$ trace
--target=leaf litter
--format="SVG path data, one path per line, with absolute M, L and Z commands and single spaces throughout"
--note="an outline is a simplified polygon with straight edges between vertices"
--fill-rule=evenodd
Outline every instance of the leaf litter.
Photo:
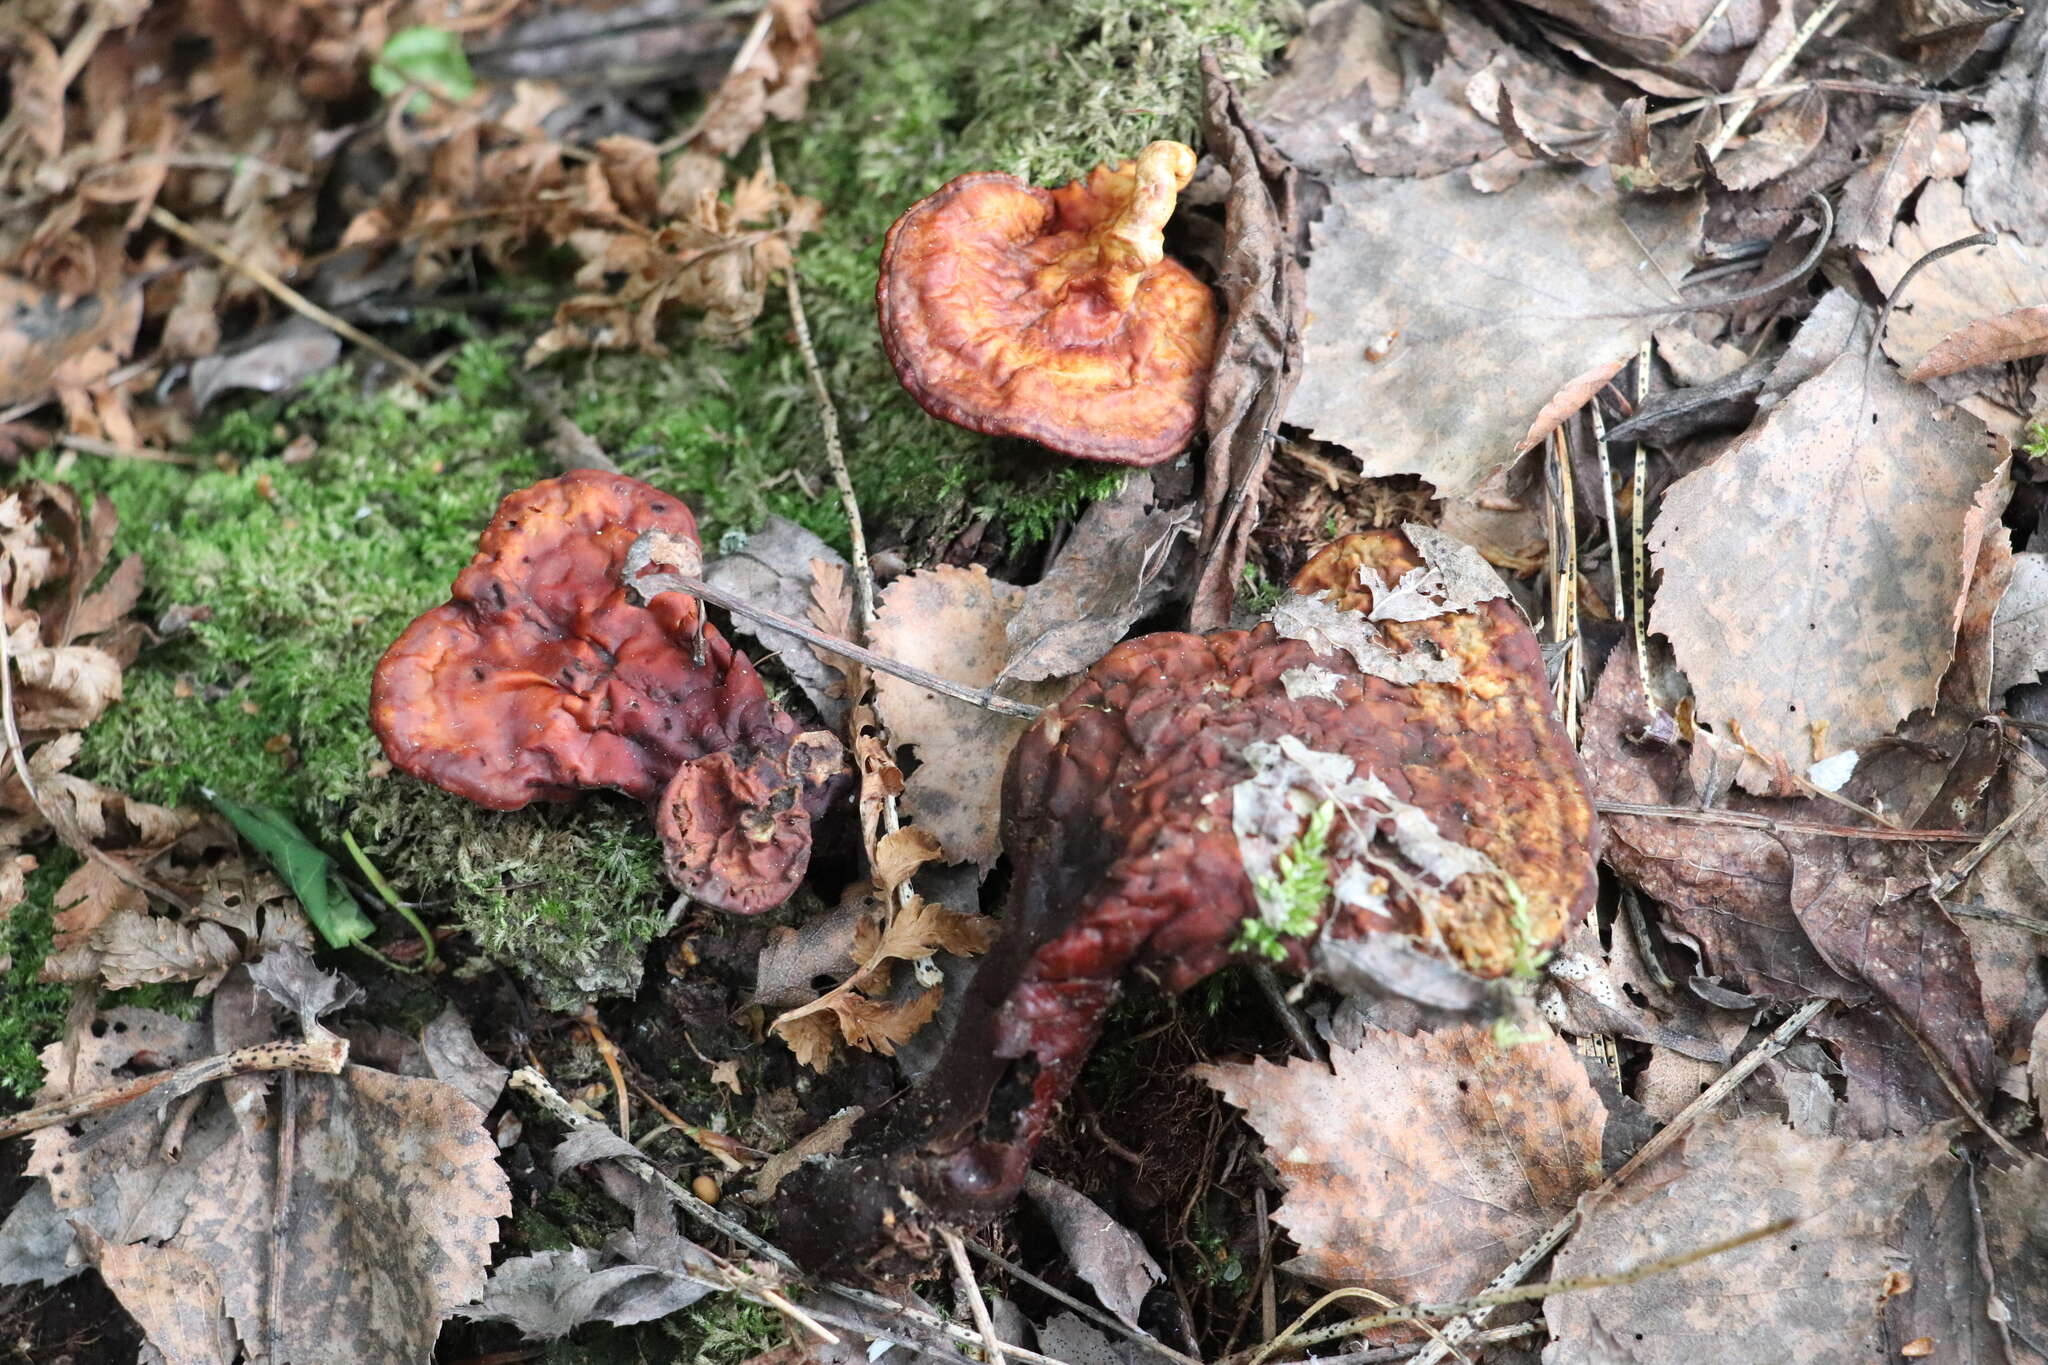
M 1773 5 L 1543 0 L 1503 21 L 1454 6 L 1316 5 L 1273 75 L 1212 126 L 1216 162 L 1257 174 L 1270 222 L 1229 239 L 1218 278 L 1279 281 L 1305 257 L 1307 343 L 1285 437 L 1325 471 L 1241 491 L 1249 519 L 1279 487 L 1310 489 L 1270 519 L 1330 536 L 1416 475 L 1448 502 L 1446 526 L 1511 528 L 1485 546 L 1562 660 L 1560 704 L 1608 806 L 1605 870 L 1623 907 L 1531 967 L 1531 991 L 1556 1029 L 1358 1027 L 1332 976 L 1301 999 L 1348 1012 L 1329 1064 L 1209 1061 L 1200 1075 L 1245 1111 L 1254 1136 L 1202 1156 L 1204 1180 L 1250 1153 L 1288 1186 L 1275 1221 L 1297 1257 L 1264 1285 L 1278 1308 L 1309 1302 L 1306 1281 L 1441 1298 L 1480 1287 L 1599 1181 L 1604 1147 L 1649 1112 L 1681 1139 L 1616 1188 L 1589 1199 L 1553 1276 L 1628 1270 L 1787 1213 L 1798 1229 L 1678 1268 L 1549 1299 L 1547 1360 L 1678 1359 L 1704 1334 L 1785 1360 L 1937 1354 L 2036 1338 L 2042 980 L 2037 928 L 2048 920 L 2039 733 L 2023 725 L 2040 655 L 2041 141 L 2024 115 L 2042 60 L 2040 15 L 1996 24 L 1995 6 L 1912 5 L 1825 25 Z M 246 271 L 174 256 L 154 208 L 332 300 L 349 290 L 428 289 L 558 248 L 578 271 L 533 350 L 632 348 L 659 353 L 679 313 L 735 341 L 822 209 L 771 171 L 724 159 L 770 121 L 800 118 L 823 51 L 803 0 L 716 22 L 736 49 L 700 118 L 665 140 L 643 118 L 582 145 L 560 139 L 573 101 L 543 77 L 480 84 L 450 42 L 414 62 L 385 35 L 419 16 L 310 20 L 320 37 L 263 119 L 245 117 L 278 68 L 278 33 L 253 27 L 221 49 L 255 74 L 210 89 L 179 64 L 137 101 L 113 53 L 162 53 L 185 6 L 53 8 L 8 56 L 16 118 L 0 133 L 0 186 L 32 207 L 0 225 L 0 281 L 34 331 L 0 325 L 1 404 L 47 403 L 71 434 L 125 445 L 180 440 L 186 411 L 156 400 L 188 372 L 200 402 L 236 386 L 271 391 L 333 364 L 333 335 L 264 328 L 271 305 Z M 632 1222 L 605 1246 L 521 1253 L 485 1279 L 497 1218 L 510 1210 L 496 1142 L 481 1128 L 505 1072 L 452 1010 L 428 1026 L 396 1070 L 234 1075 L 112 1113 L 92 1113 L 33 1139 L 36 1179 L 0 1229 L 0 1280 L 58 1278 L 93 1263 L 169 1360 L 422 1358 L 447 1312 L 548 1337 L 666 1315 L 707 1293 L 708 1253 L 679 1236 L 669 1202 L 624 1166 L 640 1149 L 588 1127 L 563 1145 L 560 1168 L 586 1167 Z M 134 801 L 72 772 L 145 643 L 139 561 L 109 562 L 113 525 L 101 507 L 28 486 L 0 506 L 23 770 L 1 783 L 0 905 L 12 906 L 52 840 L 90 851 L 59 894 L 51 975 L 87 988 L 186 982 L 213 996 L 202 1023 L 118 1005 L 82 1014 L 47 1055 L 46 1099 L 304 1039 L 341 1003 L 332 981 L 304 964 L 325 912 L 355 906 L 329 858 L 290 821 L 233 821 L 271 865 L 246 860 L 216 817 Z M 754 633 L 857 756 L 859 845 L 873 868 L 817 915 L 748 939 L 753 1036 L 786 1041 L 813 1087 L 809 1120 L 748 1138 L 792 1170 L 853 1132 L 839 1108 L 962 987 L 958 958 L 998 943 L 975 884 L 1001 869 L 1000 775 L 1020 727 L 765 629 Z M 1193 512 L 1146 475 L 1083 514 L 1037 582 L 923 566 L 897 578 L 868 644 L 971 686 L 1044 701 L 1142 622 L 1174 620 L 1191 566 L 1177 552 Z M 1068 1282 L 1132 1329 L 1157 1276 L 1230 1353 L 1254 1304 L 1191 1278 L 1143 1167 L 1129 1184 L 1066 1168 L 1034 1176 Z M 1405 522 L 1427 566 L 1374 586 L 1372 610 L 1289 596 L 1267 606 L 1272 627 L 1387 679 L 1457 681 L 1455 666 L 1389 649 L 1379 623 L 1429 618 L 1502 587 L 1459 577 L 1435 507 Z M 738 592 L 855 639 L 849 565 L 789 524 L 769 526 L 729 561 Z M 361 134 L 393 168 L 379 183 L 336 183 L 344 253 L 310 257 L 312 206 L 342 145 L 321 111 L 382 80 L 383 118 Z M 1253 839 L 1300 830 L 1315 786 L 1366 783 L 1281 745 L 1242 796 Z M 1728 1104 L 1742 1117 L 1698 1117 L 1689 1102 L 1787 1008 L 1834 1003 L 1783 1056 L 1773 1055 Z M 1050 1317 L 1037 1341 L 1056 1360 L 1143 1359 L 1144 1348 Z M 366 1309 L 352 1219 L 406 1251 L 395 1294 Z M 1385 838 L 1448 883 L 1463 845 L 1387 809 Z M 1211 462 L 1201 524 L 1216 519 L 1220 469 L 1258 471 L 1267 425 L 1241 421 Z M 1247 1211 L 1185 1205 L 1236 1255 L 1285 1261 Z M 713 1047 L 720 1099 L 759 1096 L 758 1118 L 795 1092 Z M 288 1280 L 272 1286 L 280 1180 L 307 1284 L 328 1298 L 302 1308 Z M 1801 206 L 1818 191 L 1838 206 L 1820 285 L 1792 268 L 1812 244 Z M 471 7 L 459 22 L 489 35 L 525 34 L 527 9 Z M 1328 668 L 1294 668 L 1280 683 L 1293 703 L 1332 697 Z M 1645 444 L 1600 450 L 1588 405 Z M 325 1160 L 352 1143 L 374 1159 L 352 1176 Z M 1269 331 L 1292 317 L 1273 290 L 1255 320 Z M 1220 623 L 1230 603 L 1206 578 L 1200 610 Z M 167 136 L 211 166 L 166 167 Z M 1997 244 L 1925 259 L 1981 228 Z M 457 1216 L 438 1228 L 405 1221 L 416 1204 Z

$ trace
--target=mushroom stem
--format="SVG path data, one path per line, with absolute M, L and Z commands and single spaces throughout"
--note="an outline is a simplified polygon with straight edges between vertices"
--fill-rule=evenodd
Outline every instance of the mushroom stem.
M 1187 145 L 1170 141 L 1155 141 L 1143 149 L 1134 164 L 1132 195 L 1105 226 L 1096 244 L 1106 297 L 1119 309 L 1128 309 L 1146 275 L 1164 259 L 1163 231 L 1175 208 L 1178 194 L 1191 181 L 1197 164 L 1196 153 Z

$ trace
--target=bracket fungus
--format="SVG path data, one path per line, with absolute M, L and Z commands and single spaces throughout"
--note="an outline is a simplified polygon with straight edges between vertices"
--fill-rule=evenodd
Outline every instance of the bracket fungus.
M 1594 904 L 1596 826 L 1582 768 L 1552 706 L 1536 639 L 1477 553 L 1424 526 L 1346 536 L 1305 566 L 1279 618 L 1247 631 L 1150 635 L 1118 645 L 1021 739 L 1006 769 L 1003 824 L 1014 877 L 998 942 L 970 984 L 959 1021 L 927 1078 L 836 1157 L 815 1159 L 783 1181 L 779 1211 L 784 1246 L 833 1273 L 890 1279 L 913 1270 L 929 1249 L 932 1218 L 980 1217 L 1000 1210 L 1018 1191 L 1038 1139 L 1087 1058 L 1125 973 L 1134 967 L 1178 991 L 1234 959 L 1265 956 L 1339 977 L 1360 969 L 1345 945 L 1393 948 L 1364 964 L 1389 989 L 1438 981 L 1400 965 L 1405 954 L 1470 983 L 1527 974 Z
M 911 207 L 889 229 L 883 252 L 876 300 L 885 347 L 905 388 L 931 415 L 981 433 L 1021 437 L 1081 458 L 1139 466 L 1157 464 L 1183 451 L 1195 432 L 1217 341 L 1216 306 L 1210 289 L 1164 252 L 1163 229 L 1196 166 L 1195 153 L 1180 143 L 1154 142 L 1136 158 L 1049 191 L 993 171 L 962 175 Z
M 672 880 L 694 899 L 747 914 L 779 904 L 795 889 L 810 859 L 810 824 L 840 783 L 843 762 L 838 740 L 828 732 L 805 732 L 771 700 L 750 661 L 704 620 L 700 602 L 683 592 L 639 590 L 648 532 L 695 554 L 695 518 L 681 501 L 631 477 L 581 469 L 505 497 L 447 602 L 417 618 L 384 655 L 373 674 L 371 720 L 394 767 L 492 809 L 510 810 L 599 788 L 612 788 L 653 805 Z

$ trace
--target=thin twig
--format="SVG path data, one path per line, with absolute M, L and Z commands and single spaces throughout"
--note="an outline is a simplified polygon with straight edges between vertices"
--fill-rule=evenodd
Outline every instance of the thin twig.
M 1980 836 L 1969 832 L 1931 829 L 1868 828 L 1776 819 L 1753 813 L 1722 809 L 1698 809 L 1595 799 L 1595 809 L 1603 814 L 1736 826 L 1777 834 L 1801 834 L 1895 842 L 1976 843 Z
M 1614 606 L 1617 624 L 1625 624 L 1627 620 L 1626 596 L 1621 589 L 1619 546 L 1619 533 L 1616 521 L 1613 475 L 1608 437 L 1600 403 L 1597 397 L 1588 405 L 1600 467 L 1611 576 L 1614 584 Z
M 964 1296 L 982 1340 L 987 1365 L 1006 1365 L 1002 1342 L 995 1331 L 984 1296 L 981 1291 L 960 1235 L 949 1227 L 942 1226 L 937 1230 L 946 1246 L 956 1274 L 958 1292 Z
M 102 439 L 72 434 L 57 436 L 57 444 L 68 450 L 101 457 L 170 464 L 188 467 L 200 467 L 204 462 L 197 457 L 150 447 L 126 446 Z
M 1687 38 L 1672 48 L 1664 58 L 1665 64 L 1675 64 L 1683 61 L 1704 41 L 1710 28 L 1721 19 L 1729 7 L 1731 0 L 1716 0 L 1715 4 Z
M 347 1040 L 329 1034 L 301 1041 L 267 1043 L 199 1059 L 176 1068 L 147 1074 L 77 1095 L 62 1097 L 0 1119 L 0 1140 L 46 1128 L 68 1124 L 93 1114 L 117 1109 L 158 1091 L 164 1103 L 212 1082 L 258 1072 L 299 1071 L 338 1075 L 347 1059 Z
M 1645 524 L 1646 476 L 1646 444 L 1639 440 L 1635 444 L 1631 493 L 1631 533 L 1633 629 L 1638 674 L 1646 704 L 1659 709 L 1650 685 L 1647 637 L 1647 604 Z M 1635 413 L 1640 414 L 1649 400 L 1654 338 L 1645 338 L 1639 354 L 1636 381 Z
M 618 1156 L 612 1160 L 661 1191 L 678 1208 L 745 1247 L 798 1281 L 804 1274 L 789 1255 L 690 1193 L 643 1157 Z M 978 1346 L 982 1342 L 977 1332 L 860 1287 L 828 1282 L 821 1287 L 872 1312 L 901 1319 L 954 1342 Z M 734 1266 L 730 1271 L 742 1281 L 736 1285 L 719 1285 L 752 1301 L 769 1303 L 780 1311 L 817 1320 L 913 1349 L 931 1350 L 930 1343 L 899 1340 L 878 1334 L 871 1323 L 851 1322 L 814 1306 L 808 1314 L 774 1291 L 756 1288 L 759 1278 Z M 529 1066 L 515 1070 L 508 1084 L 533 1099 L 554 1118 L 572 1131 L 595 1126 L 591 1119 L 575 1110 L 536 1068 Z M 1067 1365 L 1058 1359 L 1009 1343 L 1006 1354 L 1027 1365 Z
M 1920 271 L 1947 256 L 1970 247 L 1995 245 L 1998 237 L 1992 232 L 1981 232 L 1934 247 L 1911 263 L 1888 293 L 1867 346 L 1862 380 L 1866 387 L 1890 318 L 1901 296 Z
M 413 361 L 310 300 L 264 266 L 244 258 L 223 245 L 216 243 L 162 207 L 151 207 L 150 221 L 216 258 L 226 266 L 247 276 L 293 311 L 365 349 L 394 366 L 427 391 L 439 393 L 445 388 Z
M 1824 999 L 1810 1001 L 1792 1014 L 1761 1043 L 1741 1059 L 1681 1111 L 1626 1162 L 1528 1248 L 1489 1285 L 1489 1294 L 1519 1283 L 1578 1226 L 1581 1211 L 1618 1189 L 1637 1171 L 1680 1139 L 1700 1117 L 1711 1110 L 1768 1060 L 1777 1055 L 1831 1003 Z M 1444 1330 L 1446 1338 L 1453 1343 L 1465 1341 L 1490 1313 L 1490 1307 L 1448 1323 Z M 1443 1357 L 1434 1344 L 1417 1358 L 1417 1365 L 1436 1365 Z
M 1501 1306 L 1544 1299 L 1555 1295 L 1622 1286 L 1697 1263 L 1787 1231 L 1799 1223 L 1787 1217 L 1698 1248 L 1637 1264 L 1617 1272 L 1594 1276 L 1582 1276 L 1490 1291 L 1455 1302 L 1412 1304 L 1268 1344 L 1250 1359 L 1249 1365 L 1257 1365 L 1283 1344 L 1306 1346 L 1316 1342 L 1341 1339 L 1400 1323 L 1421 1323 L 1424 1319 L 1465 1314 L 1482 1314 Z M 1442 1341 L 1433 1341 L 1424 1353 L 1415 1356 L 1419 1365 L 1426 1360 L 1442 1360 L 1439 1352 L 1448 1349 Z
M 1788 69 L 1803 49 L 1820 30 L 1842 0 L 1824 0 L 1797 31 L 1785 49 L 1759 73 L 1758 84 L 1769 85 Z M 1706 145 L 1706 155 L 1710 162 L 1722 153 L 1762 102 L 1760 98 L 1752 98 L 1737 106 L 1721 129 Z
M 2003 820 L 1969 851 L 1961 857 L 1930 886 L 1930 893 L 1937 901 L 1950 894 L 1968 878 L 1983 859 L 2010 836 L 2016 828 L 2048 800 L 2048 785 L 2044 785 Z
M 794 635 L 820 648 L 857 661 L 870 668 L 989 711 L 1023 719 L 1035 719 L 1043 712 L 1041 707 L 997 695 L 988 689 L 971 688 L 828 634 L 804 622 L 755 605 L 744 598 L 687 574 L 640 574 L 628 580 L 645 599 L 670 591 L 689 594 L 736 614 Z
M 1023 1283 L 1041 1292 L 1110 1333 L 1121 1336 L 1133 1344 L 1180 1365 L 1202 1365 L 1199 1361 L 1141 1332 L 1135 1331 L 1111 1315 L 1069 1294 L 1012 1262 L 982 1243 L 971 1238 L 962 1238 L 968 1250 Z
M 595 1006 L 586 1002 L 578 1019 L 610 1074 L 615 1089 L 618 1130 L 621 1138 L 630 1143 L 633 1139 L 630 1117 L 629 1091 L 616 1046 L 601 1026 Z
M 744 70 L 757 54 L 769 35 L 775 8 L 772 3 L 763 3 L 728 68 L 725 81 Z M 687 127 L 658 144 L 657 152 L 663 156 L 684 148 L 700 134 L 706 125 L 715 103 L 715 99 L 707 101 L 704 112 Z
M 1379 1365 L 1410 1360 L 1434 1343 L 1414 1342 L 1369 1348 L 1364 1350 L 1314 1358 L 1315 1365 Z M 1506 1327 L 1485 1330 L 1466 1337 L 1464 1344 L 1481 1347 L 1515 1340 L 1544 1330 L 1541 1322 L 1529 1321 Z
M 1665 305 L 1618 311 L 1570 315 L 1576 320 L 1602 320 L 1670 317 L 1689 313 L 1718 311 L 1783 290 L 1801 281 L 1818 265 L 1834 234 L 1834 212 L 1832 204 L 1817 192 L 1807 196 L 1805 204 L 1815 210 L 1820 220 L 1816 241 L 1799 263 L 1776 277 L 1734 293 L 1698 301 L 1680 301 Z
M 1268 962 L 1253 963 L 1252 972 L 1255 982 L 1282 1023 L 1296 1050 L 1307 1060 L 1321 1062 L 1322 1055 L 1303 1017 L 1290 1000 L 1275 971 Z

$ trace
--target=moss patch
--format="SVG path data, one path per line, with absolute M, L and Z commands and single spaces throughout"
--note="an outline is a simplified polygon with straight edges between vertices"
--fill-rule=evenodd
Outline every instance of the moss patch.
M 50 945 L 55 892 L 75 865 L 76 857 L 61 849 L 41 854 L 43 864 L 27 878 L 27 898 L 0 922 L 0 960 L 10 960 L 0 977 L 0 1103 L 0 1110 L 8 1109 L 7 1096 L 25 1100 L 41 1085 L 40 1048 L 55 1038 L 61 1027 L 70 994 L 66 986 L 40 983 L 36 975 Z
M 198 607 L 201 619 L 146 653 L 128 673 L 126 700 L 93 728 L 78 770 L 152 801 L 196 800 L 202 788 L 281 806 L 330 849 L 349 828 L 404 895 L 462 923 L 484 949 L 524 971 L 548 1004 L 629 988 L 669 900 L 646 819 L 626 803 L 602 800 L 504 815 L 480 811 L 403 778 L 378 777 L 365 711 L 373 661 L 416 613 L 442 599 L 500 496 L 552 471 L 539 424 L 506 372 L 523 336 L 467 346 L 441 399 L 364 393 L 346 369 L 326 375 L 291 402 L 259 401 L 221 420 L 194 448 L 223 462 L 204 471 L 96 461 L 34 471 L 110 494 L 123 516 L 119 550 L 142 553 L 149 572 L 148 612 Z M 813 335 L 842 419 L 853 476 L 875 544 L 907 546 L 914 561 L 980 517 L 1018 546 L 1117 487 L 1120 472 L 1064 461 L 1018 443 L 991 441 L 927 418 L 897 385 L 876 336 L 871 290 L 882 236 L 897 212 L 956 173 L 990 166 L 1053 183 L 1161 137 L 1197 138 L 1200 48 L 1217 43 L 1242 69 L 1278 44 L 1280 0 L 968 0 L 941 25 L 911 0 L 882 0 L 828 25 L 826 74 L 804 122 L 771 134 L 780 176 L 829 208 L 799 256 Z M 711 538 L 779 512 L 845 546 L 848 532 L 824 466 L 819 423 L 779 297 L 773 298 L 752 342 L 736 351 L 679 336 L 669 357 L 568 357 L 553 364 L 567 410 L 628 469 L 691 500 Z M 11 1003 L 0 1014 L 0 1037 L 41 1038 L 51 1017 Z M 25 906 L 16 923 L 16 975 L 35 971 L 37 912 Z M 313 459 L 286 462 L 287 444 L 303 433 L 319 443 Z

